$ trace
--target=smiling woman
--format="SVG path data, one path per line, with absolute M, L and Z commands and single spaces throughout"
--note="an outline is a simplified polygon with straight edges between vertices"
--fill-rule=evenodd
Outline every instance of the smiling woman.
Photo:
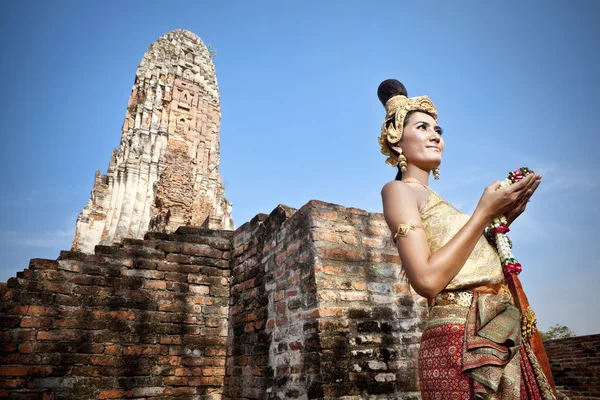
M 461 213 L 427 186 L 431 172 L 437 180 L 445 144 L 437 119 L 437 110 L 427 96 L 408 98 L 406 88 L 397 80 L 386 80 L 379 87 L 378 96 L 387 111 L 379 141 L 382 153 L 387 156 L 387 164 L 398 167 L 397 179 L 386 184 L 382 190 L 384 216 L 394 238 L 406 276 L 416 292 L 429 300 L 429 317 L 421 342 L 419 357 L 419 375 L 423 399 L 556 399 L 556 394 L 544 348 L 532 333 L 532 309 L 522 309 L 522 288 L 507 284 L 497 251 L 484 235 L 485 228 L 496 215 L 514 214 L 510 222 L 525 210 L 525 205 L 540 183 L 541 177 L 533 173 L 506 188 L 500 188 L 500 182 L 494 182 L 485 189 L 472 216 Z

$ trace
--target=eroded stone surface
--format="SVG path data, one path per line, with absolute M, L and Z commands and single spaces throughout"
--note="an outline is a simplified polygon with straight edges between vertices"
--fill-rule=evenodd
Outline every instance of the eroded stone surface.
M 189 31 L 176 30 L 166 34 L 150 45 L 138 68 L 128 105 L 119 148 L 113 151 L 106 176 L 97 171 L 90 199 L 78 218 L 72 249 L 92 254 L 95 245 L 117 243 L 123 238 L 142 238 L 147 231 L 172 232 L 182 225 L 206 225 L 209 216 L 211 228 L 232 230 L 234 226 L 231 216 L 231 203 L 226 199 L 219 170 L 220 156 L 220 103 L 215 71 L 209 51 L 199 37 Z

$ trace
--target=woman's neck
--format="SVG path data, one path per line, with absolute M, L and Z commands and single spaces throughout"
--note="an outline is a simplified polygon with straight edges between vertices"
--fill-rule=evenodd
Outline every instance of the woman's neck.
M 403 173 L 402 180 L 415 180 L 428 187 L 429 175 L 430 177 L 430 171 L 423 170 L 411 165 L 407 165 L 407 171 Z

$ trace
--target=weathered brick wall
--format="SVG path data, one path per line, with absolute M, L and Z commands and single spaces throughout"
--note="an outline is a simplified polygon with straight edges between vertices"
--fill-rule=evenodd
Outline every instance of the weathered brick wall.
M 552 372 L 558 389 L 572 399 L 600 399 L 600 334 L 591 335 L 552 340 L 544 343 L 551 364 Z
M 372 398 L 419 398 L 417 378 L 417 357 L 420 336 L 427 311 L 425 300 L 412 291 L 401 275 L 398 253 L 392 243 L 387 226 L 382 215 L 320 202 L 311 202 L 308 214 L 316 251 L 315 268 L 319 316 L 318 327 L 321 346 L 321 374 L 324 398 L 336 398 L 346 396 L 358 396 Z
M 196 395 L 200 398 L 220 398 L 225 368 L 225 353 L 229 290 L 229 254 L 232 232 L 180 228 L 177 234 L 148 234 L 145 240 L 125 240 L 121 246 L 98 246 L 94 256 L 64 251 L 57 261 L 32 259 L 29 268 L 0 287 L 0 397 L 12 399 L 95 399 L 130 398 L 165 399 L 183 395 Z
M 296 398 L 304 396 L 315 397 L 313 390 L 318 390 L 318 341 L 315 324 L 316 316 L 316 290 L 314 279 L 313 247 L 305 208 L 299 211 L 280 205 L 269 215 L 259 215 L 236 231 L 233 248 L 229 339 L 225 397 L 233 399 Z
M 422 298 L 412 293 L 400 276 L 397 252 L 389 239 L 389 233 L 381 215 L 312 200 L 298 211 L 281 206 L 268 216 L 261 214 L 235 232 L 234 238 L 229 340 L 227 368 L 225 384 L 225 397 L 234 399 L 285 398 L 337 398 L 345 396 L 368 396 L 372 398 L 387 398 L 391 395 L 418 399 L 417 370 L 416 360 L 423 315 L 427 310 Z
M 64 251 L 58 261 L 32 260 L 30 268 L 0 287 L 0 341 L 0 397 L 22 399 L 59 398 L 63 399 L 122 398 L 218 398 L 245 399 L 274 398 L 331 398 L 353 396 L 417 398 L 416 359 L 422 317 L 426 310 L 421 298 L 410 291 L 397 266 L 398 258 L 381 215 L 312 200 L 298 211 L 280 205 L 269 215 L 261 214 L 234 232 L 181 227 L 176 234 L 148 233 L 144 240 L 125 239 L 121 246 L 97 246 L 95 255 Z

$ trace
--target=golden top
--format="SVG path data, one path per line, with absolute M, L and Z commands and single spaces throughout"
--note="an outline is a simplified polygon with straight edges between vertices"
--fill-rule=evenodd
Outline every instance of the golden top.
M 470 217 L 456 209 L 435 192 L 426 186 L 430 193 L 426 206 L 420 212 L 422 223 L 431 251 L 435 253 L 454 237 L 459 230 L 466 224 Z M 480 286 L 490 284 L 497 284 L 503 282 L 504 278 L 501 263 L 497 252 L 489 243 L 483 234 L 478 241 L 465 264 L 457 274 L 444 289 L 451 290 Z
M 399 142 L 402 136 L 405 117 L 409 111 L 421 111 L 430 114 L 433 118 L 437 120 L 437 111 L 434 105 L 428 96 L 423 96 L 408 98 L 402 95 L 398 95 L 391 98 L 387 101 L 385 106 L 386 110 L 386 117 L 382 127 L 380 136 L 378 140 L 381 148 L 381 153 L 387 156 L 386 163 L 392 166 L 397 166 L 399 162 L 398 157 L 390 148 L 388 143 L 395 143 Z M 393 124 L 388 123 L 393 117 Z

